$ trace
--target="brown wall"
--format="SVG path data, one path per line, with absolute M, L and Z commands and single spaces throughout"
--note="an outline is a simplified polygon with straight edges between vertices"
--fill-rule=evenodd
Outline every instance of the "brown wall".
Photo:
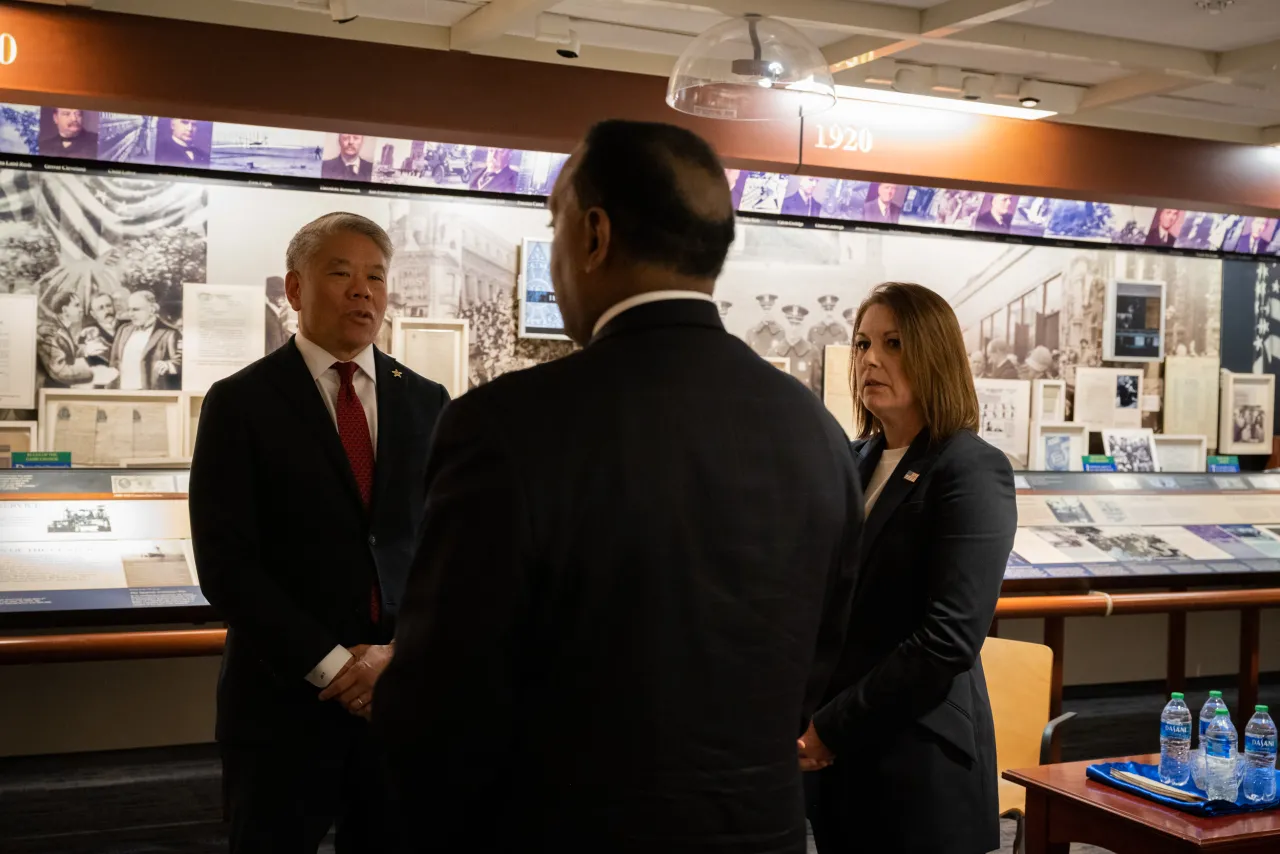
M 950 112 L 848 102 L 808 124 L 801 141 L 799 122 L 737 123 L 690 119 L 667 108 L 663 78 L 321 37 L 0 1 L 0 26 L 19 41 L 18 61 L 0 68 L 0 98 L 47 105 L 58 96 L 88 108 L 326 130 L 359 130 L 368 134 L 568 152 L 592 123 L 606 116 L 679 122 L 707 136 L 732 166 L 787 172 L 802 169 L 820 174 L 885 175 L 957 187 L 1011 186 L 1019 192 L 1249 212 L 1280 211 L 1280 150 L 1052 123 L 990 118 Z M 818 123 L 871 127 L 876 140 L 871 153 L 816 149 Z

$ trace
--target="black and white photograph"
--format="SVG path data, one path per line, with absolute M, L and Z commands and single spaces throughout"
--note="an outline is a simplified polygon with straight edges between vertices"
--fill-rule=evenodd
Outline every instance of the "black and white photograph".
M 204 281 L 207 258 L 206 228 L 207 188 L 191 183 L 90 175 L 4 172 L 0 172 L 1 206 L 9 221 L 0 226 L 0 268 L 11 291 L 38 295 L 37 386 L 44 388 L 180 389 L 181 383 L 182 283 Z
M 985 198 L 982 192 L 923 187 L 911 187 L 907 192 L 899 220 L 901 224 L 925 227 L 965 230 L 971 229 Z
M 7 154 L 36 155 L 39 151 L 40 121 L 41 109 L 35 106 L 3 103 L 0 107 L 0 153 Z
M 1262 444 L 1265 433 L 1264 428 L 1265 410 L 1263 406 L 1250 403 L 1242 403 L 1233 407 L 1232 414 L 1232 441 L 1238 444 Z
M 1165 288 L 1164 282 L 1113 280 L 1106 284 L 1106 315 L 1104 319 L 1103 358 L 1110 361 L 1133 362 L 1158 362 L 1164 357 Z
M 266 127 L 217 122 L 213 125 L 210 168 L 252 174 L 256 173 L 303 178 L 319 178 L 324 152 L 324 134 L 320 132 Z
M 1013 216 L 1019 197 L 1015 195 L 1002 193 L 987 194 L 983 202 L 974 223 L 975 230 L 984 232 L 999 233 L 1009 233 L 1012 227 Z
M 1139 398 L 1139 382 L 1134 374 L 1118 374 L 1115 379 L 1115 408 L 1122 410 L 1138 409 L 1140 403 Z
M 157 122 L 156 163 L 163 166 L 190 168 L 207 168 L 210 164 L 214 123 L 178 117 L 161 117 Z
M 1044 231 L 1044 236 L 1067 238 L 1074 240 L 1114 243 L 1133 245 L 1140 244 L 1146 240 L 1147 227 L 1154 209 L 1101 202 L 1070 200 L 1060 200 L 1052 201 L 1049 221 Z
M 505 194 L 516 194 L 519 190 L 521 166 L 524 152 L 508 148 L 489 147 L 476 149 L 473 153 L 469 179 L 466 184 L 471 191 Z
M 1055 200 L 1043 197 L 1019 196 L 1014 210 L 1011 233 L 1019 236 L 1042 237 L 1051 222 Z
M 1223 370 L 1221 376 L 1221 400 L 1219 454 L 1251 454 L 1270 455 L 1273 450 L 1275 392 L 1276 376 L 1269 374 L 1240 373 Z
M 1224 251 L 1253 255 L 1266 254 L 1276 233 L 1278 220 L 1265 217 L 1240 217 L 1236 227 L 1230 230 L 1222 247 Z
M 157 117 L 108 112 L 102 112 L 99 121 L 99 147 L 98 156 L 100 160 L 125 163 L 152 164 L 156 162 L 157 127 L 158 121 Z
M 1139 528 L 1112 528 L 1080 527 L 1075 530 L 1095 547 L 1116 560 L 1131 561 L 1140 561 L 1186 559 L 1187 555 L 1179 549 L 1156 535 Z
M 99 116 L 98 112 L 69 107 L 42 107 L 40 118 L 39 154 L 43 156 L 82 159 L 97 159 L 99 146 Z
M 780 214 L 789 176 L 766 172 L 747 172 L 739 211 L 745 213 Z
M 1180 235 L 1176 244 L 1177 248 L 1200 250 L 1204 251 L 1217 250 L 1226 242 L 1227 236 L 1238 224 L 1240 219 L 1239 215 L 1201 212 L 1187 212 Z
M 1094 521 L 1080 498 L 1075 496 L 1054 496 L 1046 499 L 1047 504 L 1059 523 L 1066 524 L 1090 524 Z
M 378 138 L 376 145 L 376 156 L 373 167 L 373 180 L 378 183 L 394 184 L 412 186 L 425 186 L 430 182 L 427 173 L 426 142 L 402 139 Z M 463 153 L 452 157 L 453 166 L 448 168 L 470 173 L 470 162 L 469 153 Z
M 863 207 L 861 220 L 865 222 L 895 224 L 899 222 L 908 190 L 907 185 L 885 182 L 872 183 L 868 191 L 867 200 Z
M 105 506 L 100 504 L 93 508 L 65 508 L 61 516 L 55 518 L 47 524 L 47 532 L 53 534 L 109 533 L 112 529 L 111 520 Z
M 1104 550 L 1099 549 L 1084 535 L 1085 527 L 1038 527 L 1033 529 L 1036 536 L 1050 545 L 1069 559 L 1086 563 L 1103 562 L 1111 559 Z
M 1111 429 L 1102 431 L 1104 453 L 1113 458 L 1118 472 L 1158 472 L 1159 468 L 1153 431 L 1145 428 L 1128 430 Z

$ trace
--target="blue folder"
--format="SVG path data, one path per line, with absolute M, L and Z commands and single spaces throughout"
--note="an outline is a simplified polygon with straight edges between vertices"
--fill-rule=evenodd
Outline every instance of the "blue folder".
M 1222 800 L 1188 803 L 1153 793 L 1111 776 L 1112 769 L 1130 773 L 1160 783 L 1158 766 L 1127 762 L 1122 763 L 1103 763 L 1088 766 L 1086 774 L 1089 778 L 1151 801 L 1191 814 L 1204 817 L 1218 817 L 1274 809 L 1280 805 L 1280 795 L 1268 802 L 1256 803 L 1245 801 L 1242 788 L 1235 803 Z M 1207 793 L 1189 780 L 1186 784 L 1174 787 L 1205 798 Z M 1280 784 L 1280 771 L 1276 771 L 1278 778 Z

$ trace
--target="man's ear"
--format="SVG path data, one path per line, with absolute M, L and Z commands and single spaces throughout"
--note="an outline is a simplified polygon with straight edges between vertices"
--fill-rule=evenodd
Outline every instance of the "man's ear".
M 611 222 L 608 215 L 602 208 L 591 208 L 584 217 L 584 227 L 587 244 L 586 249 L 585 268 L 587 272 L 592 272 L 602 267 L 607 261 L 611 248 Z
M 294 311 L 301 311 L 301 282 L 299 274 L 295 271 L 289 271 L 285 278 L 285 288 L 287 300 Z

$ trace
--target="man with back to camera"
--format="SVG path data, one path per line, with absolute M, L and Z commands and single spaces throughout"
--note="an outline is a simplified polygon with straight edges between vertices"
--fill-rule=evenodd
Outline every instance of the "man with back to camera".
M 159 165 L 186 167 L 201 167 L 209 165 L 209 152 L 198 147 L 195 141 L 199 123 L 194 119 L 172 118 L 167 121 L 168 134 L 162 133 L 165 125 L 161 125 L 161 135 L 157 142 L 156 160 Z
M 70 108 L 53 108 L 51 116 L 53 126 L 52 132 L 39 141 L 39 150 L 42 155 L 73 158 L 96 158 L 98 151 L 98 134 L 90 132 L 84 128 L 84 110 Z
M 852 590 L 862 513 L 859 483 L 844 433 L 816 397 L 725 331 L 711 295 L 733 237 L 734 223 L 725 172 L 707 143 L 685 130 L 664 125 L 611 121 L 596 125 L 566 165 L 551 195 L 553 284 L 569 335 L 586 349 L 567 358 L 499 378 L 452 405 L 440 422 L 427 468 L 428 507 L 397 633 L 397 655 L 377 687 L 373 722 L 387 750 L 401 821 L 419 829 L 422 851 L 690 852 L 800 854 L 806 849 L 797 740 L 836 659 Z
M 361 153 L 366 138 L 361 134 L 342 133 L 337 135 L 339 152 L 336 157 L 323 161 L 321 175 L 324 180 L 355 180 L 368 182 L 372 181 L 373 162 L 362 158 Z
M 422 512 L 428 439 L 448 399 L 443 387 L 417 375 L 371 346 L 386 305 L 387 270 L 393 255 L 390 240 L 378 224 L 358 215 L 333 212 L 304 226 L 288 245 L 285 286 L 290 304 L 299 314 L 298 332 L 286 345 L 209 389 L 203 406 L 191 472 L 189 500 L 193 543 L 202 591 L 229 627 L 218 691 L 217 738 L 222 748 L 224 784 L 232 853 L 314 852 L 333 824 L 338 852 L 398 852 L 385 812 L 384 773 L 367 724 L 374 684 L 394 652 L 391 642 Z

